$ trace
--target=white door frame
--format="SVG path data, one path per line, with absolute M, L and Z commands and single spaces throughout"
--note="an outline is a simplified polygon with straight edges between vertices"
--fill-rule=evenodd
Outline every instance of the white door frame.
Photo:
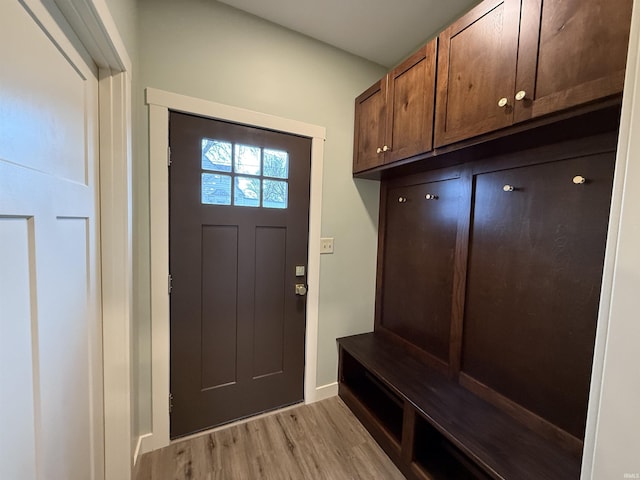
M 149 119 L 151 259 L 152 383 L 152 421 L 153 437 L 149 448 L 156 449 L 169 445 L 169 368 L 170 364 L 169 331 L 169 298 L 167 284 L 169 272 L 169 190 L 167 160 L 169 133 L 169 110 L 178 111 L 312 138 L 309 226 L 309 241 L 307 281 L 308 285 L 306 321 L 304 398 L 307 404 L 319 399 L 316 389 L 320 248 L 323 160 L 325 128 L 318 126 L 151 88 L 146 88 L 146 102 L 149 107 Z
M 105 480 L 130 480 L 136 445 L 133 441 L 131 373 L 132 263 L 132 242 L 131 141 L 132 137 L 131 112 L 131 61 L 105 0 L 19 0 L 30 9 L 39 9 L 43 6 L 54 15 L 61 13 L 99 68 L 99 168 L 101 249 L 100 254 L 101 269 L 102 307 L 105 474 Z

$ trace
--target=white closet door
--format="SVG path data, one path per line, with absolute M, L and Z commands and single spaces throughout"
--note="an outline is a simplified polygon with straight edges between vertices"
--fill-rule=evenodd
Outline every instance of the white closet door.
M 101 318 L 100 300 L 97 131 L 98 123 L 97 70 L 65 24 L 52 2 L 3 0 L 0 6 L 0 479 L 100 480 L 104 477 L 103 442 Z

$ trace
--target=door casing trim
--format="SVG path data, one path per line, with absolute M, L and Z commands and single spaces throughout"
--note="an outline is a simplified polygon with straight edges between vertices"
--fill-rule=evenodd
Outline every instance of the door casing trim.
M 152 440 L 146 443 L 144 450 L 161 448 L 169 445 L 169 371 L 170 361 L 169 298 L 167 286 L 169 271 L 169 187 L 167 162 L 169 134 L 169 110 L 191 114 L 308 137 L 312 139 L 307 278 L 308 286 L 305 343 L 305 366 L 304 395 L 305 403 L 311 403 L 317 400 L 316 390 L 320 264 L 320 248 L 324 143 L 326 136 L 326 128 L 315 125 L 147 87 L 145 91 L 149 114 L 151 280 L 151 333 L 152 421 Z

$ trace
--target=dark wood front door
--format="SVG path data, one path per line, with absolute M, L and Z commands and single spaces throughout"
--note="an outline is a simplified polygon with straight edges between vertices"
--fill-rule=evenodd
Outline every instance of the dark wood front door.
M 172 112 L 170 118 L 170 270 L 172 278 L 171 303 L 171 438 L 177 437 L 303 400 L 305 313 L 305 291 L 296 291 L 296 284 L 306 285 L 311 139 Z

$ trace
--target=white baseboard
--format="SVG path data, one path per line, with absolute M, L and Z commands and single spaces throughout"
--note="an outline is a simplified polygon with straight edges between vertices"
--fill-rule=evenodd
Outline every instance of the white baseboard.
M 316 387 L 313 398 L 305 399 L 305 403 L 309 404 L 329 398 L 338 395 L 338 382 L 335 382 L 318 387 Z
M 153 450 L 153 433 L 149 433 L 144 435 L 139 436 L 134 454 L 134 466 L 135 466 L 139 457 L 140 456 Z

